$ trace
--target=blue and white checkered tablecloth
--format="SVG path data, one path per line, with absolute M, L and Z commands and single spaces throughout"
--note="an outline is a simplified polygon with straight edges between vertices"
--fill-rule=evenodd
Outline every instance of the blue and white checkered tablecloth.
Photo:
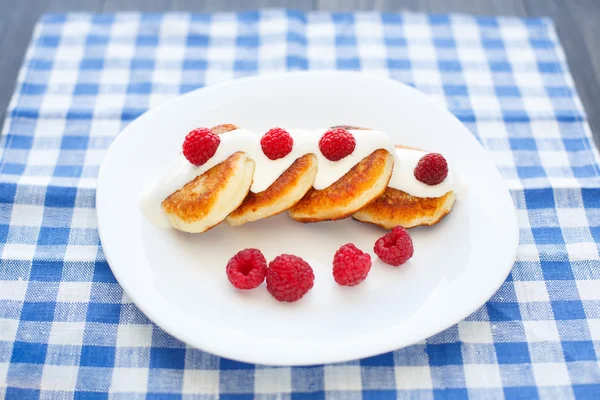
M 552 23 L 546 19 L 478 18 L 463 15 L 431 16 L 418 14 L 322 13 L 273 10 L 235 14 L 186 14 L 46 15 L 36 27 L 3 128 L 0 172 L 0 399 L 205 399 L 219 396 L 224 399 L 320 399 L 466 399 L 600 399 L 600 175 L 596 150 Z M 425 341 L 388 354 L 347 363 L 298 368 L 249 365 L 217 357 L 186 346 L 152 324 L 127 298 L 111 273 L 98 239 L 94 197 L 97 173 L 106 148 L 125 125 L 151 107 L 192 89 L 248 75 L 303 69 L 360 70 L 397 79 L 426 92 L 458 116 L 486 148 L 509 185 L 517 209 L 520 228 L 520 246 L 512 274 L 487 304 L 457 325 Z

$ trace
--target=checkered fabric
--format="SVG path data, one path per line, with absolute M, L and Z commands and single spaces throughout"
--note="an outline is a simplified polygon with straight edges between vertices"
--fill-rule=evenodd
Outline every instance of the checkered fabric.
M 4 125 L 0 170 L 0 399 L 209 399 L 272 399 L 464 399 L 600 399 L 600 183 L 597 153 L 552 23 L 546 19 L 478 18 L 463 15 L 431 16 L 418 14 L 324 13 L 271 10 L 236 14 L 184 14 L 46 15 L 36 27 Z M 457 325 L 425 341 L 390 353 L 347 363 L 298 368 L 249 365 L 217 357 L 186 346 L 152 324 L 127 298 L 111 273 L 98 238 L 94 198 L 96 178 L 103 153 L 122 128 L 149 108 L 189 90 L 244 76 L 288 70 L 310 69 L 359 70 L 403 81 L 431 95 L 461 119 L 486 148 L 509 185 L 518 213 L 521 243 L 511 276 L 487 304 Z

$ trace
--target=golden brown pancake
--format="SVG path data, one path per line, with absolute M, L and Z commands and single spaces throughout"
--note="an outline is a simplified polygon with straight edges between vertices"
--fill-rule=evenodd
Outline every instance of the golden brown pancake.
M 352 215 L 357 211 L 376 199 L 385 191 L 393 170 L 394 157 L 387 150 L 379 149 L 363 159 L 341 178 L 330 186 L 322 190 L 310 189 L 306 195 L 289 210 L 290 217 L 300 222 L 315 222 L 342 219 Z
M 299 201 L 313 185 L 317 171 L 317 157 L 313 154 L 307 154 L 297 159 L 272 185 L 265 190 L 256 194 L 249 192 L 241 205 L 227 217 L 227 223 L 232 226 L 238 226 L 243 224 L 272 216 L 287 210 Z
M 192 233 L 201 233 L 217 225 L 242 203 L 252 183 L 254 171 L 254 162 L 243 152 L 236 152 L 223 161 L 188 183 L 182 188 L 169 196 L 162 203 L 162 207 L 173 227 L 179 230 Z M 234 125 L 220 125 L 212 128 L 214 133 L 220 134 L 238 128 Z
M 386 229 L 392 229 L 399 225 L 405 228 L 409 228 L 422 225 L 433 225 L 437 223 L 452 210 L 455 200 L 455 193 L 451 191 L 440 197 L 434 198 L 422 198 L 412 196 L 402 191 L 392 188 L 387 188 L 383 195 L 353 215 L 353 218 L 359 221 L 370 223 L 380 226 Z M 411 147 L 396 145 L 397 148 L 406 148 L 411 149 Z
M 434 225 L 450 212 L 455 201 L 455 194 L 451 191 L 441 197 L 435 198 L 418 198 L 396 189 L 388 188 L 383 195 L 352 216 L 358 221 L 370 223 L 380 226 L 386 229 L 392 229 L 399 225 L 405 228 L 410 228 L 421 225 Z
M 215 134 L 219 135 L 228 132 L 235 130 L 240 128 L 236 125 L 232 124 L 221 124 L 215 126 L 211 128 L 211 131 Z

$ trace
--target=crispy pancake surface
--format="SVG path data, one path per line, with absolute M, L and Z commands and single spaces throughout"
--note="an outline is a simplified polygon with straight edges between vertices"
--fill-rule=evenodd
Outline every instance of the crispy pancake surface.
M 179 230 L 192 233 L 201 233 L 213 227 L 222 221 L 234 210 L 240 205 L 248 192 L 252 181 L 254 170 L 254 162 L 243 152 L 236 152 L 224 161 L 199 176 L 163 201 L 162 206 L 173 227 Z
M 399 225 L 405 228 L 409 228 L 421 225 L 434 225 L 450 212 L 455 201 L 455 194 L 451 191 L 441 197 L 433 198 L 418 198 L 396 189 L 388 188 L 383 195 L 353 215 L 353 218 L 360 221 L 374 224 L 382 227 L 386 229 L 392 229 Z
M 240 128 L 236 125 L 232 124 L 222 124 L 214 126 L 210 129 L 213 133 L 218 135 L 221 134 L 235 130 Z
M 326 189 L 320 190 L 310 189 L 304 197 L 289 210 L 290 217 L 300 222 L 316 222 L 330 220 L 336 220 L 346 218 L 376 199 L 385 191 L 392 173 L 394 158 L 387 150 L 379 149 L 363 159 L 341 178 Z
M 249 192 L 241 205 L 227 217 L 227 223 L 232 226 L 238 226 L 243 224 L 272 216 L 282 212 L 288 209 L 298 202 L 311 188 L 316 176 L 318 166 L 317 157 L 313 154 L 307 154 L 297 159 L 273 184 L 263 191 L 258 193 Z

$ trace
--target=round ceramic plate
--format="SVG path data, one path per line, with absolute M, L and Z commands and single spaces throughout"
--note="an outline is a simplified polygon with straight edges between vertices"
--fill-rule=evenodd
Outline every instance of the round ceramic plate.
M 152 110 L 135 120 L 117 137 L 104 158 L 98 179 L 97 198 L 98 223 L 104 252 L 115 276 L 132 301 L 157 325 L 186 343 L 217 355 L 251 363 L 279 365 L 304 365 L 343 361 L 379 354 L 420 341 L 453 325 L 479 308 L 501 285 L 513 265 L 518 239 L 515 209 L 506 186 L 490 158 L 469 131 L 453 115 L 416 90 L 395 81 L 356 73 L 324 72 L 303 72 L 247 78 L 194 91 Z M 142 188 L 159 177 L 181 149 L 184 136 L 194 127 L 215 125 L 230 122 L 261 133 L 273 126 L 315 128 L 344 124 L 361 126 L 386 131 L 396 143 L 443 153 L 469 188 L 458 199 L 452 212 L 436 226 L 411 229 L 416 254 L 408 263 L 396 269 L 383 263 L 373 254 L 373 244 L 386 231 L 351 219 L 313 224 L 299 224 L 284 214 L 234 228 L 223 224 L 203 234 L 188 234 L 152 226 L 142 216 L 137 205 Z M 251 291 L 237 291 L 226 279 L 225 264 L 237 251 L 250 247 L 260 248 L 269 260 L 282 253 L 298 254 L 312 265 L 316 277 L 313 289 L 297 303 L 278 303 L 263 286 Z M 372 254 L 373 265 L 367 280 L 355 287 L 339 287 L 332 278 L 332 255 L 343 244 L 351 242 Z

